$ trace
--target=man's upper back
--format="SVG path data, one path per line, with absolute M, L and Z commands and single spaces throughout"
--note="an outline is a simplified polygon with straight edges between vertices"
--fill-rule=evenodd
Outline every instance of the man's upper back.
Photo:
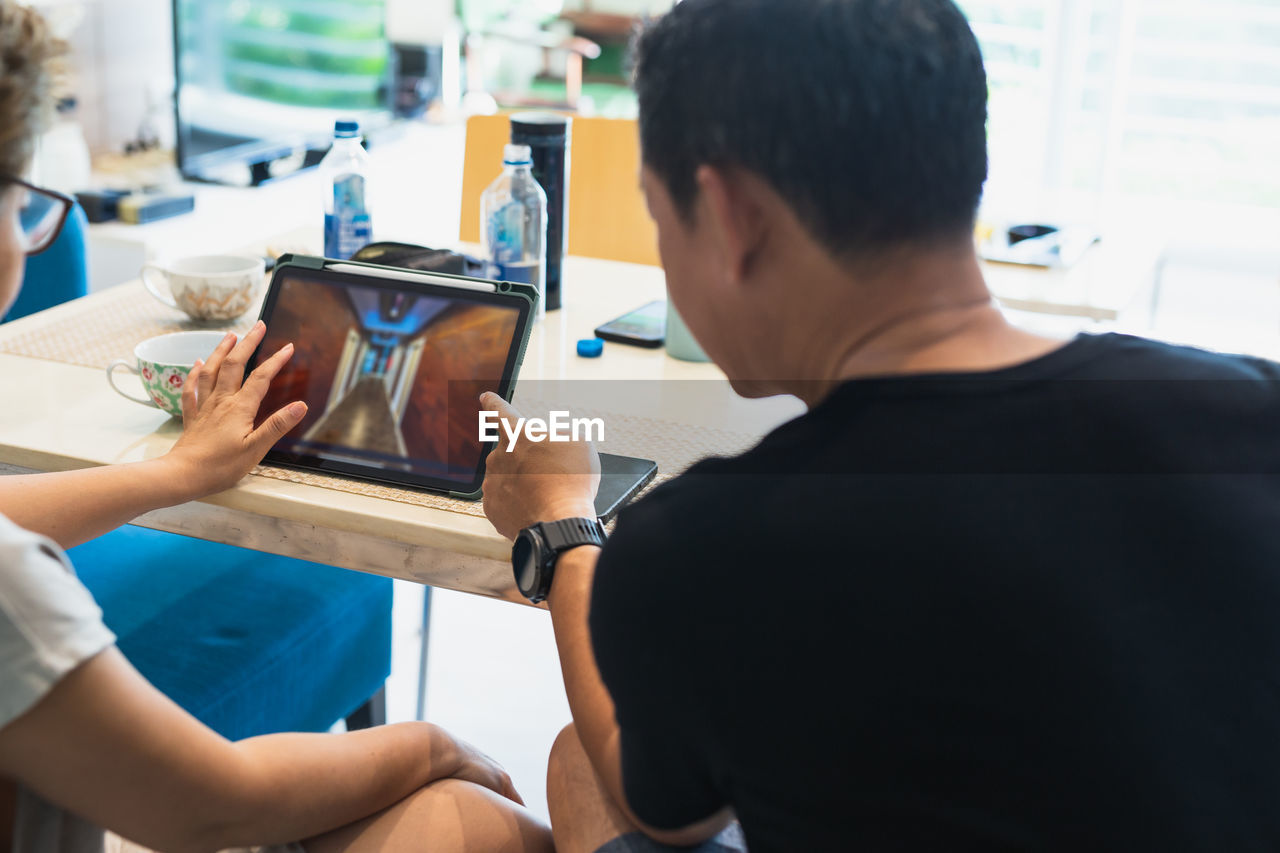
M 906 849 L 1019 847 L 1233 849 L 1280 844 L 1280 635 L 1280 441 L 1280 368 L 1267 362 L 1209 354 L 1120 336 L 1084 336 L 1043 359 L 994 374 L 850 381 L 804 417 L 781 428 L 742 458 L 706 462 L 626 512 L 600 562 L 592 608 L 593 638 L 602 673 L 618 707 L 628 799 L 640 817 L 657 826 L 680 826 L 732 804 L 754 851 L 836 849 L 861 842 Z

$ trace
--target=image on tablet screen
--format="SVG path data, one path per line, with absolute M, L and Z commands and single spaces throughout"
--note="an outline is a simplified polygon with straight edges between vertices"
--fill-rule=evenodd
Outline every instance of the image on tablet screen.
M 482 452 L 477 433 L 480 392 L 498 389 L 512 348 L 520 310 L 461 297 L 437 296 L 314 279 L 299 273 L 282 282 L 260 352 L 265 356 L 293 341 L 295 356 L 273 383 L 261 410 L 265 415 L 294 400 L 303 399 L 310 408 L 302 423 L 277 444 L 275 450 L 301 457 L 465 482 L 473 477 Z

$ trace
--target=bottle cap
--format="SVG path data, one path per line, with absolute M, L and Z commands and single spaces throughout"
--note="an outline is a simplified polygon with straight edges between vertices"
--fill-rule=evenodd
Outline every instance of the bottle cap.
M 352 120 L 336 120 L 334 128 L 335 136 L 342 137 L 353 137 L 358 135 L 359 129 L 358 121 Z
M 548 112 L 520 112 L 512 115 L 510 120 L 513 138 L 523 135 L 541 137 L 548 137 L 565 136 L 571 124 L 571 118 L 560 114 Z
M 507 144 L 504 148 L 504 165 L 531 165 L 532 161 L 531 153 L 531 149 L 529 145 Z
M 595 358 L 600 357 L 603 351 L 603 341 L 598 338 L 590 338 L 588 339 L 582 339 L 577 342 L 577 353 L 580 357 L 589 358 Z

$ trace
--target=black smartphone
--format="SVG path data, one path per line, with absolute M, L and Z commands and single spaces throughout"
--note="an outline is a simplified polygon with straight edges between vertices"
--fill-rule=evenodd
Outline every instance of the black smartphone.
M 665 300 L 657 300 L 600 326 L 595 329 L 595 336 L 605 340 L 649 348 L 656 348 L 662 346 L 665 338 L 666 304 Z
M 601 474 L 599 487 L 595 501 L 597 516 L 607 522 L 654 478 L 657 472 L 657 464 L 649 460 L 600 452 Z

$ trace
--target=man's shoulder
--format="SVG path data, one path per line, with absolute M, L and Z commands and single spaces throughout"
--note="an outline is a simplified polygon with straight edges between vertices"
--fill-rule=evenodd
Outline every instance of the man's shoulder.
M 660 485 L 622 511 L 598 564 L 593 608 L 612 614 L 662 614 L 678 620 L 684 616 L 697 621 L 712 611 L 732 610 L 741 597 L 754 595 L 788 558 L 803 530 L 812 530 L 816 523 L 809 496 L 821 492 L 821 504 L 829 509 L 861 501 L 860 494 L 830 482 L 830 476 L 804 473 L 814 467 L 814 447 L 806 443 L 804 425 L 793 422 L 764 437 L 758 445 L 737 456 L 706 458 L 680 475 Z M 810 549 L 824 547 L 810 542 Z
M 1091 372 L 1099 379 L 1254 380 L 1273 382 L 1280 379 L 1280 364 L 1261 357 L 1212 351 L 1188 345 L 1170 343 L 1134 336 L 1114 333 L 1093 337 L 1099 357 L 1092 363 Z
M 761 497 L 786 488 L 787 472 L 803 465 L 804 449 L 789 434 L 789 424 L 764 437 L 759 444 L 736 456 L 712 457 L 701 460 L 686 471 L 660 484 L 620 513 L 618 530 L 643 528 L 646 536 L 666 533 L 686 539 L 686 534 L 695 530 L 699 538 L 714 537 L 734 529 L 759 506 Z
M 740 513 L 743 505 L 744 489 L 736 472 L 742 467 L 741 457 L 719 457 L 701 461 L 685 472 L 655 487 L 648 493 L 621 511 L 613 539 L 642 539 L 649 547 L 673 539 L 689 544 L 689 533 L 696 531 L 699 538 L 719 535 L 724 522 Z

